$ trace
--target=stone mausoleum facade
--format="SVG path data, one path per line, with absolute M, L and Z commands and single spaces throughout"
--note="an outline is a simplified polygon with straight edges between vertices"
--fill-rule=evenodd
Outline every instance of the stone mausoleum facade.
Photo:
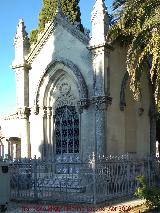
M 60 155 L 77 156 L 81 159 L 85 159 L 94 152 L 97 155 L 116 155 L 128 153 L 130 154 L 145 155 L 154 154 L 155 150 L 155 123 L 154 112 L 152 109 L 152 96 L 149 82 L 147 75 L 142 76 L 141 96 L 139 100 L 135 101 L 132 93 L 129 88 L 129 77 L 126 68 L 126 49 L 117 43 L 112 45 L 108 43 L 107 36 L 109 28 L 109 19 L 105 4 L 103 0 L 96 0 L 91 16 L 92 30 L 90 38 L 87 29 L 83 34 L 79 29 L 78 22 L 74 25 L 70 24 L 59 8 L 53 21 L 47 24 L 43 33 L 39 35 L 37 43 L 30 47 L 29 41 L 23 20 L 19 21 L 14 41 L 15 51 L 15 56 L 12 66 L 16 76 L 17 106 L 17 110 L 14 114 L 3 117 L 1 124 L 2 130 L 4 137 L 1 141 L 0 155 L 4 157 L 7 156 L 14 158 L 25 157 L 32 157 L 55 158 Z

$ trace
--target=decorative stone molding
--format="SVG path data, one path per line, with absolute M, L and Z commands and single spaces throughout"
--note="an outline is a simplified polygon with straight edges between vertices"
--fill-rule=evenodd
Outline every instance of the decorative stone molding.
M 103 54 L 104 52 L 106 57 L 107 56 L 109 55 L 111 50 L 113 50 L 113 47 L 109 44 L 106 42 L 103 43 L 98 45 L 90 45 L 89 44 L 88 49 L 92 51 L 92 59 L 94 59 L 98 56 Z
M 85 109 L 89 106 L 89 100 L 87 99 L 80 99 L 82 100 L 78 101 L 77 106 L 78 104 L 78 110 L 80 114 L 84 111 L 82 110 Z
M 39 113 L 42 118 L 47 118 L 47 107 L 45 106 L 40 106 L 39 109 Z
M 39 107 L 37 105 L 33 105 L 35 106 L 32 106 L 31 110 L 32 114 L 38 115 L 39 113 Z
M 87 38 L 91 37 L 89 36 L 90 34 L 90 30 L 86 28 L 84 28 L 84 32 L 85 36 L 89 37 Z
M 53 33 L 56 27 L 57 23 L 54 21 L 55 22 L 51 22 L 47 25 L 46 26 L 45 30 L 44 31 L 40 36 L 39 34 L 39 38 L 36 44 L 32 46 L 31 50 L 30 51 L 30 52 L 26 58 L 26 60 L 27 60 L 29 64 L 33 64 L 32 63 L 43 47 L 52 33 Z
M 57 97 L 57 98 L 54 105 L 54 109 L 65 106 L 65 105 L 72 106 L 76 106 L 76 103 L 77 101 L 73 94 L 71 94 L 67 96 L 61 96 Z
M 94 6 L 94 8 L 92 12 L 91 22 L 95 22 L 99 21 L 99 17 L 101 18 L 100 21 L 101 20 L 103 16 L 103 19 L 107 17 L 105 16 L 108 16 L 107 10 L 104 0 L 96 0 L 96 2 Z
M 98 97 L 94 97 L 91 99 L 91 103 L 94 104 L 95 104 L 96 107 L 96 111 L 101 111 L 106 110 L 109 105 L 111 105 L 112 101 L 112 98 L 108 96 L 96 96 Z
M 76 106 L 77 102 L 77 98 L 74 91 L 72 87 L 73 86 L 71 81 L 67 77 L 64 73 L 61 78 L 60 77 L 56 84 L 51 91 L 53 91 L 49 94 L 53 97 L 54 97 L 54 102 L 51 104 L 49 103 L 50 106 L 54 105 L 54 109 L 60 107 L 67 105 L 69 105 Z
M 77 79 L 78 87 L 79 91 L 80 99 L 88 99 L 88 91 L 87 86 L 79 68 L 70 61 L 66 59 L 62 58 L 58 58 L 56 59 L 55 59 L 49 64 L 40 77 L 40 79 L 38 83 L 37 82 L 37 87 L 35 97 L 36 97 L 35 101 L 35 105 L 38 105 L 39 99 L 39 91 L 44 79 L 48 74 L 51 70 L 53 68 L 58 64 L 61 64 L 65 66 L 71 70 L 73 76 Z M 64 90 L 64 88 L 61 89 Z M 69 87 L 68 90 L 70 90 Z
M 49 118 L 50 119 L 52 115 L 52 107 L 47 107 L 47 118 Z
M 1 120 L 11 120 L 18 119 L 17 113 L 15 113 L 10 115 L 4 116 L 3 117 L 2 115 Z
M 24 68 L 26 72 L 27 70 L 29 73 L 30 68 L 31 70 L 31 66 L 25 59 L 24 62 L 19 64 L 17 64 L 14 60 L 11 66 L 12 69 L 17 71 L 16 72 L 16 73 L 20 73 L 21 71 L 20 67 L 21 68 Z
M 95 44 L 97 45 L 103 43 L 105 40 L 105 38 L 109 28 L 109 17 L 106 6 L 104 0 L 96 0 L 96 2 L 93 9 L 91 18 L 92 28 L 92 37 L 90 42 L 94 45 Z
M 60 93 L 65 96 L 67 96 L 71 91 L 71 87 L 67 82 L 63 82 L 60 86 L 59 89 Z
M 25 107 L 23 108 L 19 108 L 17 111 L 17 118 L 20 119 L 28 119 L 30 115 L 30 111 L 31 111 L 29 107 Z
M 91 99 L 83 99 L 79 101 L 78 102 L 78 109 L 81 114 L 83 111 L 83 109 L 87 109 L 88 108 L 90 104 L 94 104 L 96 107 L 96 111 L 102 111 L 107 109 L 110 104 L 111 106 L 112 100 L 113 99 L 109 96 L 96 96 L 98 97 L 94 97 Z
M 70 33 L 79 40 L 86 45 L 90 44 L 89 43 L 90 37 L 81 32 L 77 27 L 77 24 L 74 25 L 70 23 L 67 19 L 62 16 L 58 16 L 57 14 L 56 18 L 57 24 L 59 24 Z
M 28 34 L 25 29 L 27 27 L 25 27 L 23 19 L 20 19 L 18 24 L 16 34 L 14 40 L 14 45 L 15 47 L 19 46 L 19 43 L 23 43 L 24 48 L 28 50 L 29 50 L 30 45 L 29 41 Z
M 45 44 L 50 36 L 54 31 L 55 30 L 57 25 L 60 25 L 75 37 L 79 40 L 86 45 L 90 44 L 89 43 L 90 38 L 83 33 L 68 21 L 67 18 L 60 13 L 59 14 L 58 12 L 53 21 L 46 25 L 44 32 L 43 32 L 38 40 L 38 41 L 32 48 L 30 52 L 26 58 L 26 59 L 28 62 L 28 63 L 32 64 L 33 61 L 39 53 L 42 48 Z
M 126 72 L 123 78 L 121 86 L 120 97 L 120 110 L 123 111 L 124 111 L 124 110 L 126 106 L 125 93 L 127 82 L 129 78 L 129 76 L 128 72 Z

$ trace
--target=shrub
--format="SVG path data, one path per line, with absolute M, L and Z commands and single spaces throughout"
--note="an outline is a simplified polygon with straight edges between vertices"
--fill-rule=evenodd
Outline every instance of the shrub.
M 152 208 L 159 209 L 160 211 L 160 188 L 155 186 L 151 187 L 148 186 L 146 179 L 142 176 L 137 176 L 136 180 L 137 179 L 139 181 L 140 185 L 136 190 L 135 195 L 142 199 L 145 199 L 146 201 L 146 203 L 147 207 Z

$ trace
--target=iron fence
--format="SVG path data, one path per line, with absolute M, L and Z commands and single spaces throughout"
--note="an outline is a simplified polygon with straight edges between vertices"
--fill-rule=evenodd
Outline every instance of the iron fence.
M 84 162 L 81 162 L 79 158 L 76 155 L 75 159 L 67 158 L 62 156 L 58 159 L 54 160 L 28 159 L 22 159 L 14 161 L 10 163 L 11 183 L 11 199 L 16 200 L 35 200 L 70 203 L 97 203 L 121 196 L 133 194 L 138 185 L 136 178 L 136 176 L 141 175 L 145 176 L 149 184 L 150 185 L 154 185 L 156 174 L 154 165 L 154 161 L 150 158 L 144 159 L 136 159 L 125 157 L 112 157 L 114 156 L 99 158 L 97 159 L 93 156 Z

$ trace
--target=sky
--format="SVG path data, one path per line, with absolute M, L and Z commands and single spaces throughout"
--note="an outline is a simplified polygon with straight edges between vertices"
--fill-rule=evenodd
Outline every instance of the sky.
M 38 15 L 40 10 L 42 6 L 42 0 L 1 0 L 0 11 L 0 116 L 13 113 L 16 109 L 16 90 L 15 73 L 10 67 L 14 58 L 14 51 L 13 42 L 16 30 L 17 23 L 20 18 L 23 18 L 26 26 L 26 29 L 28 33 L 33 29 L 37 28 L 38 20 Z M 91 16 L 91 13 L 95 0 L 80 0 L 81 17 L 84 27 L 91 28 L 90 20 Z M 106 0 L 106 4 L 110 13 L 111 13 L 111 8 L 112 0 Z

